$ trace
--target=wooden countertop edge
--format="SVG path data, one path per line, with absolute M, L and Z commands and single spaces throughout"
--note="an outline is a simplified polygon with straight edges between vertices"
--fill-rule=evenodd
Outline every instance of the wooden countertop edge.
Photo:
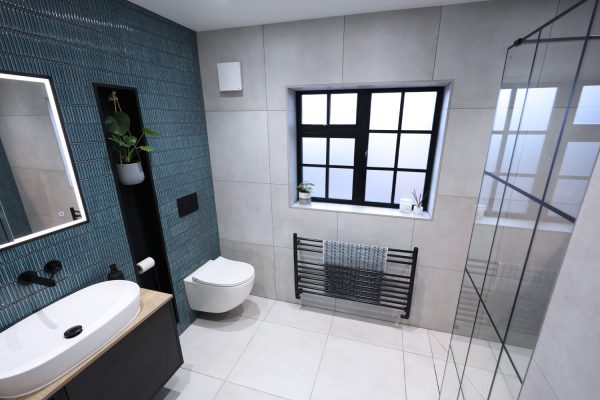
M 121 331 L 100 349 L 85 359 L 75 367 L 52 383 L 30 394 L 15 398 L 14 400 L 47 400 L 77 376 L 81 372 L 118 343 L 122 339 L 152 315 L 165 304 L 172 299 L 173 295 L 141 288 L 140 293 L 140 309 L 136 317 Z

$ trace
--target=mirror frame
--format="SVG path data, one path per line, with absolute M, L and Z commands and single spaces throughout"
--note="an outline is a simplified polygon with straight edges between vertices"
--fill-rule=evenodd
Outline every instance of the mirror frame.
M 88 214 L 86 205 L 80 189 L 79 177 L 74 166 L 73 157 L 69 141 L 64 128 L 64 121 L 58 105 L 58 100 L 53 81 L 51 76 L 41 75 L 36 75 L 11 71 L 0 70 L 0 79 L 6 78 L 15 80 L 31 82 L 36 82 L 44 84 L 48 97 L 50 108 L 50 118 L 59 123 L 53 125 L 57 131 L 59 139 L 57 143 L 65 165 L 67 174 L 73 177 L 75 181 L 74 188 L 75 196 L 77 200 L 81 205 L 81 217 L 79 219 L 29 234 L 0 245 L 0 252 L 10 247 L 22 244 L 61 231 L 89 222 Z

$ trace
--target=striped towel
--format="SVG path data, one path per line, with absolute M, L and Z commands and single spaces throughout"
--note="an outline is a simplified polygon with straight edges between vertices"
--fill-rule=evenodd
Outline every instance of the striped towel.
M 388 248 L 379 246 L 324 240 L 323 243 L 323 263 L 327 266 L 334 266 L 373 271 L 385 272 Z

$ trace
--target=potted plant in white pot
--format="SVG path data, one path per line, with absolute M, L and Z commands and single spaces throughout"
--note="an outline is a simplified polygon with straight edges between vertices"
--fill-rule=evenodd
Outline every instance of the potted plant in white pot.
M 151 153 L 154 149 L 149 145 L 139 145 L 144 135 L 155 137 L 160 134 L 148 128 L 142 128 L 141 134 L 137 137 L 131 134 L 130 129 L 130 118 L 127 113 L 123 112 L 119 103 L 115 92 L 113 92 L 109 100 L 114 103 L 115 109 L 115 114 L 106 118 L 104 124 L 109 134 L 108 140 L 112 141 L 113 149 L 119 154 L 119 163 L 116 164 L 118 178 L 121 183 L 125 185 L 135 185 L 144 181 L 145 177 L 141 162 L 140 155 L 143 152 Z
M 308 181 L 303 181 L 297 186 L 298 192 L 299 203 L 303 205 L 310 205 L 311 203 L 311 194 L 314 189 L 314 185 L 312 182 Z
M 415 201 L 415 203 L 413 207 L 413 214 L 416 215 L 422 215 L 423 213 L 423 208 L 422 201 L 423 203 L 423 198 L 422 194 L 417 195 L 417 194 L 416 190 L 413 190 L 413 197 Z

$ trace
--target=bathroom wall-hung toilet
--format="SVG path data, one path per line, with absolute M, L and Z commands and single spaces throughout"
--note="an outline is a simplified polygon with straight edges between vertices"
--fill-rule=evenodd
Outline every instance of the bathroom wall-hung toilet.
M 216 260 L 210 260 L 184 279 L 185 290 L 190 307 L 197 311 L 216 313 L 226 312 L 240 305 L 250 294 L 255 278 L 254 269 L 252 265 L 242 262 L 230 260 L 219 256 Z

